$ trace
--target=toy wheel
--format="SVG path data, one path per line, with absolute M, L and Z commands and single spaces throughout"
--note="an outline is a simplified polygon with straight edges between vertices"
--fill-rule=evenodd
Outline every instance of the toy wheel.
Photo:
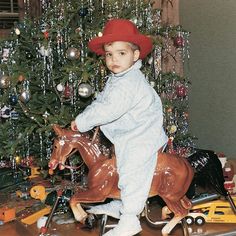
M 205 223 L 205 219 L 203 217 L 199 216 L 195 218 L 195 224 L 201 226 L 199 225 L 203 225 Z
M 185 217 L 186 222 L 188 225 L 192 225 L 194 222 L 194 218 L 192 216 L 189 216 Z

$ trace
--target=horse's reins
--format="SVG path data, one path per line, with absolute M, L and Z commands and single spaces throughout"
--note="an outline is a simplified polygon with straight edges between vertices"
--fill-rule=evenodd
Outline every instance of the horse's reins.
M 93 144 L 96 138 L 99 131 L 99 126 L 97 126 L 94 133 L 92 138 L 91 145 Z
M 63 164 L 59 164 L 68 169 L 78 170 L 77 169 L 81 168 L 81 167 L 84 163 L 83 161 L 82 164 L 80 166 L 76 167 Z M 98 134 L 99 130 L 99 126 L 97 127 L 96 128 L 91 141 L 91 145 L 93 144 Z M 69 157 L 73 155 L 73 154 L 77 152 L 76 148 L 75 150 L 71 152 L 68 156 Z

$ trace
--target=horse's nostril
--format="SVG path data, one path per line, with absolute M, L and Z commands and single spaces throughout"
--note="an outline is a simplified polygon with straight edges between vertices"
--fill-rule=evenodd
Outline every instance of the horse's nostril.
M 48 166 L 51 170 L 53 168 L 53 164 L 50 162 L 48 165 Z
M 48 165 L 49 169 L 54 169 L 56 167 L 57 163 L 57 161 L 51 161 L 51 163 L 50 161 Z
M 62 170 L 64 169 L 64 165 L 63 164 L 59 164 L 59 169 Z

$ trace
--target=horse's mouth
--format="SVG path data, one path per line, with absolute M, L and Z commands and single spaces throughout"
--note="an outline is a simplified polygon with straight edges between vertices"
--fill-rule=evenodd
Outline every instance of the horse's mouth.
M 58 164 L 60 164 L 57 162 L 59 161 L 54 160 L 50 161 L 48 165 L 49 169 L 54 170 L 55 170 Z
M 65 169 L 65 163 L 57 160 L 51 160 L 48 165 L 49 169 L 55 170 L 57 167 L 58 165 L 59 170 L 61 170 Z M 70 157 L 75 153 L 78 151 L 75 149 L 73 149 L 70 153 L 65 156 L 64 160 L 66 160 Z

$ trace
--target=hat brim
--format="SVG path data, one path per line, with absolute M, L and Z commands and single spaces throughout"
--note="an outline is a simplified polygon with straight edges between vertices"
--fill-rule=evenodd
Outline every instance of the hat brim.
M 89 41 L 88 45 L 89 49 L 99 55 L 104 55 L 105 53 L 104 48 L 104 44 L 109 43 L 116 41 L 120 41 L 129 42 L 136 44 L 140 49 L 140 59 L 142 59 L 144 58 L 151 52 L 152 48 L 152 42 L 151 38 L 141 34 L 133 35 L 123 35 L 115 34 L 117 35 L 112 34 L 108 34 L 101 37 L 96 37 Z

